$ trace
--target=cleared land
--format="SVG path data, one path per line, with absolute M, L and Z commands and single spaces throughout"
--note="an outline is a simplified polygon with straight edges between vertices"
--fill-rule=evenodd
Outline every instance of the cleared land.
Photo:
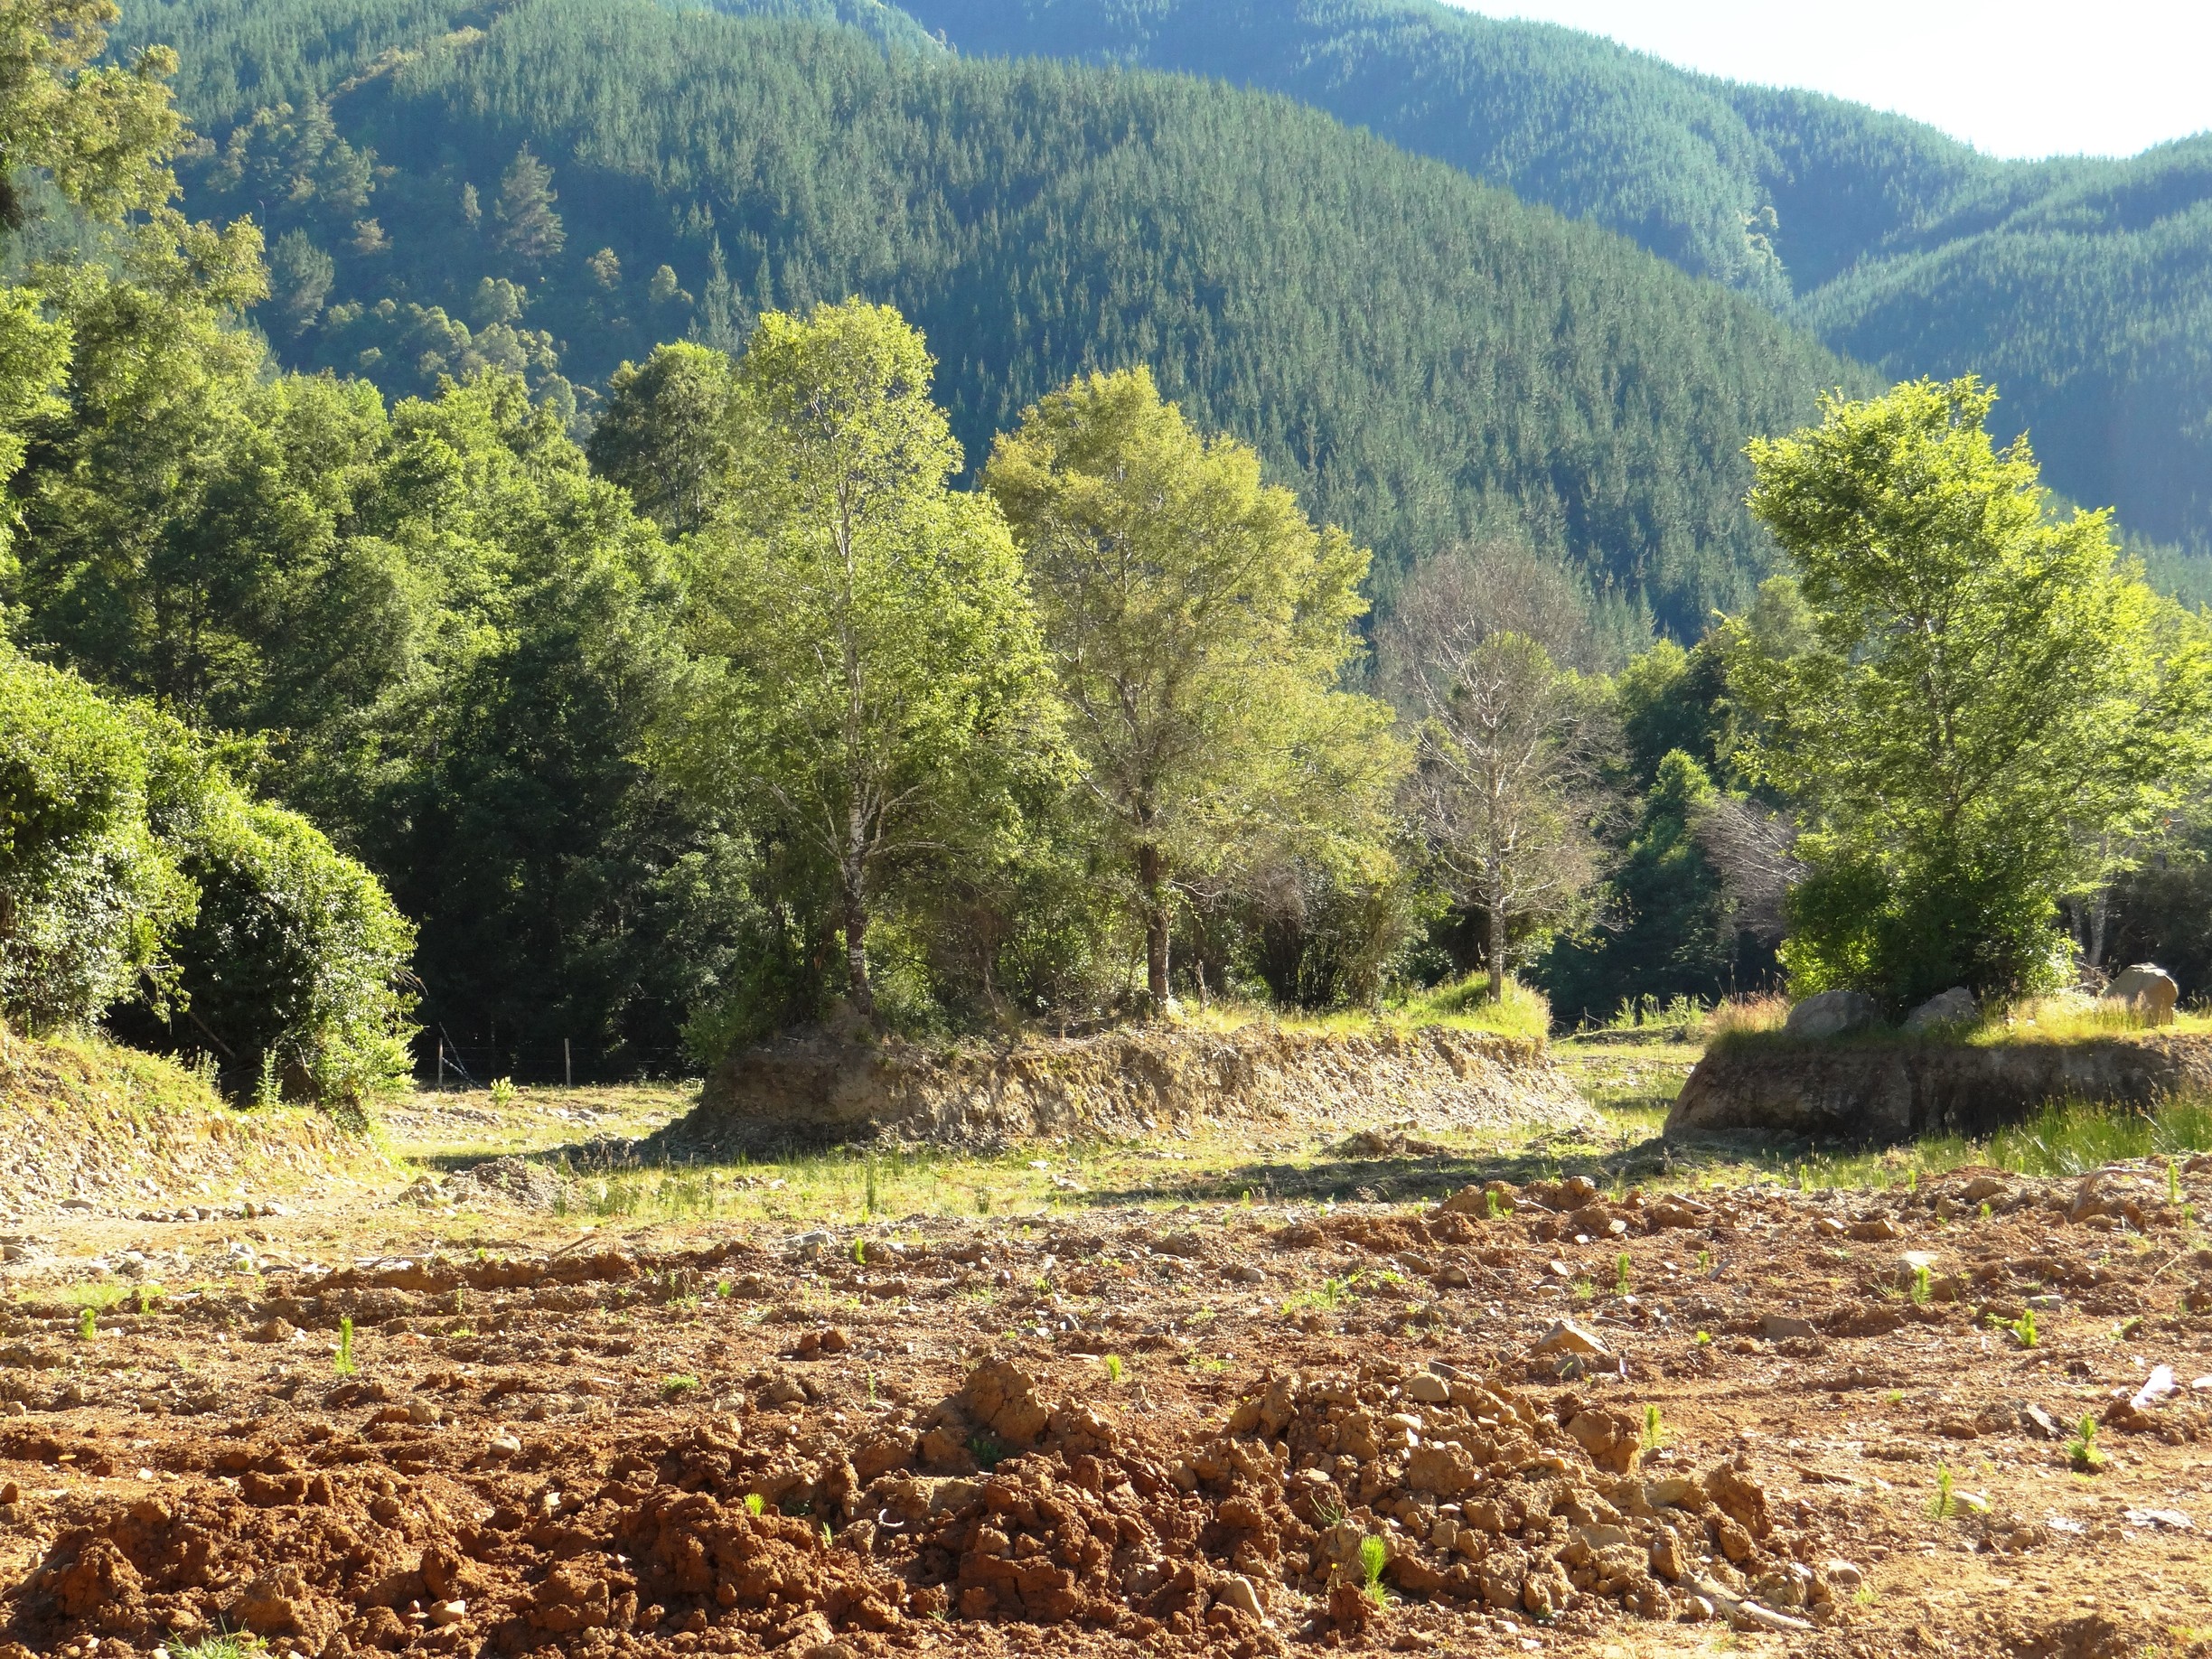
M 1694 1048 L 1594 1040 L 1564 1050 L 1612 1130 L 1582 1141 L 1222 1139 L 1032 1148 L 995 1158 L 824 1156 L 666 1171 L 624 1167 L 623 1148 L 688 1103 L 673 1090 L 421 1096 L 387 1120 L 390 1170 L 277 1187 L 282 1214 L 146 1221 L 92 1213 L 18 1238 L 0 1354 L 0 1610 L 16 1653 L 221 1653 L 232 1631 L 281 1652 L 961 1654 L 1406 1650 L 1451 1653 L 2142 1655 L 2212 1653 L 2212 1478 L 2203 1457 L 2212 1369 L 2212 1160 L 2137 1156 L 2085 1176 L 1948 1167 L 1978 1157 L 2047 1169 L 2149 1148 L 2155 1128 L 2054 1122 L 1995 1149 L 1931 1146 L 1845 1161 L 1740 1160 L 1650 1139 Z M 2132 1404 L 2166 1366 L 2173 1392 Z

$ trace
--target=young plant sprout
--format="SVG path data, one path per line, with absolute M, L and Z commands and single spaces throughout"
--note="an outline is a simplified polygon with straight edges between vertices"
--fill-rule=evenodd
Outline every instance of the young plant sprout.
M 338 1345 L 333 1357 L 333 1373 L 340 1378 L 354 1376 L 359 1369 L 354 1355 L 354 1326 L 350 1315 L 340 1319 Z
M 1946 1465 L 1938 1465 L 1936 1493 L 1931 1502 L 1930 1512 L 1933 1518 L 1940 1520 L 1949 1518 L 1955 1514 L 1956 1506 L 1954 1492 L 1954 1476 Z
M 1359 1561 L 1362 1575 L 1362 1588 L 1372 1601 L 1380 1604 L 1386 1599 L 1386 1593 L 1382 1583 L 1382 1575 L 1388 1561 L 1388 1546 L 1382 1537 L 1371 1534 L 1362 1540 L 1359 1549 Z
M 2103 1465 L 2103 1456 L 2095 1445 L 2097 1425 L 2093 1415 L 2085 1411 L 2078 1424 L 2075 1435 L 2067 1443 L 2070 1467 L 2078 1473 L 2092 1474 L 2098 1472 Z

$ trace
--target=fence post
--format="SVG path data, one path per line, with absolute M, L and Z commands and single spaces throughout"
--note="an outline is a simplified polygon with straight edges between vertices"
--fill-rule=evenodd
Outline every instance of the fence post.
M 445 1045 L 442 1036 L 437 1045 L 436 1092 L 444 1092 L 445 1064 Z
M 570 1039 L 564 1037 L 563 1041 L 564 1057 L 564 1087 L 573 1089 L 573 1074 Z

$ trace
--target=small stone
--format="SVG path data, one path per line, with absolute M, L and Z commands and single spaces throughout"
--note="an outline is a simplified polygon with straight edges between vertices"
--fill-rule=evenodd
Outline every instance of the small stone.
M 1251 1581 L 1242 1575 L 1230 1575 L 1214 1588 L 1217 1600 L 1235 1610 L 1258 1619 L 1264 1616 L 1259 1595 Z
M 1441 1404 L 1448 1401 L 1450 1395 L 1449 1385 L 1443 1378 L 1426 1373 L 1420 1373 L 1410 1379 L 1406 1385 L 1406 1392 L 1411 1399 L 1424 1403 Z
M 459 1623 L 466 1617 L 466 1602 L 461 1598 L 434 1602 L 427 1610 L 428 1622 L 435 1626 L 444 1627 Z
M 441 1420 L 442 1414 L 436 1403 L 427 1400 L 418 1398 L 409 1401 L 407 1410 L 408 1421 L 417 1426 L 436 1426 Z
M 501 1433 L 493 1436 L 489 1442 L 487 1449 L 490 1455 L 496 1457 L 512 1457 L 520 1455 L 522 1449 L 520 1441 L 511 1434 Z
M 1761 1318 L 1761 1335 L 1767 1339 L 1776 1341 L 1817 1336 L 1817 1327 L 1810 1321 L 1797 1317 L 1769 1313 Z
M 1562 1319 L 1554 1323 L 1536 1345 L 1538 1353 L 1566 1353 L 1586 1357 L 1598 1358 L 1610 1357 L 1610 1351 L 1596 1335 L 1571 1320 Z
M 1863 1573 L 1860 1568 L 1849 1561 L 1834 1558 L 1823 1564 L 1822 1575 L 1832 1585 L 1847 1590 L 1855 1589 L 1863 1580 Z

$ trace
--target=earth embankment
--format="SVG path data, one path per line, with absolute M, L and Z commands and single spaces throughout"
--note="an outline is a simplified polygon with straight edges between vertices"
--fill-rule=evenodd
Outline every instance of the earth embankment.
M 1770 1131 L 1823 1139 L 1888 1143 L 1940 1132 L 1981 1136 L 2021 1120 L 2045 1106 L 2068 1101 L 2147 1107 L 2179 1093 L 2212 1091 L 2212 1036 L 2143 1035 L 2076 1041 L 2020 1041 L 1985 1045 L 1934 1040 L 1800 1041 L 1765 1036 L 1717 1045 L 1699 1062 L 1669 1112 L 1664 1132 Z
M 982 1145 L 1069 1136 L 1171 1133 L 1223 1122 L 1353 1129 L 1384 1124 L 1445 1129 L 1592 1124 L 1592 1111 L 1538 1041 L 1439 1027 L 1344 1034 L 1257 1025 L 1225 1033 L 1172 1028 L 1128 1029 L 1086 1037 L 933 1048 L 889 1038 L 872 1044 L 822 1032 L 733 1054 L 707 1080 L 698 1109 L 664 1132 L 668 1151 L 696 1155 L 792 1141 L 881 1139 Z
M 291 1107 L 244 1112 L 227 1106 L 201 1079 L 165 1059 L 95 1040 L 43 1042 L 0 1030 L 0 1219 L 74 1208 L 114 1214 L 173 1197 L 227 1193 L 245 1183 L 259 1195 L 282 1178 L 322 1176 L 363 1155 L 367 1144 L 318 1112 Z

